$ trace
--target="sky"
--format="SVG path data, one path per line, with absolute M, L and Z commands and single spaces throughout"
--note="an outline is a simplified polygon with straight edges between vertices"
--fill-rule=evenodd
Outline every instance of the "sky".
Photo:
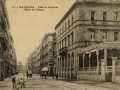
M 76 0 L 6 0 L 6 4 L 9 18 L 10 26 L 10 31 L 14 41 L 14 45 L 16 52 L 17 57 L 17 61 L 21 61 L 23 64 L 24 66 L 26 63 L 26 61 L 29 55 L 36 49 L 41 42 L 41 40 L 43 37 L 45 33 L 54 32 L 55 32 L 55 29 L 54 29 L 56 25 L 61 19 L 73 4 Z M 55 8 L 47 8 L 49 7 L 57 7 Z M 26 10 L 24 9 L 28 9 Z M 38 10 L 39 8 L 39 12 Z M 29 12 L 28 10 L 29 9 Z

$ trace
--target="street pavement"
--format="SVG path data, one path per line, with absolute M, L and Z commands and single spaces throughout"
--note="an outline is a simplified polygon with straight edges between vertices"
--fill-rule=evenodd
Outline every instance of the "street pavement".
M 38 75 L 33 75 L 33 77 L 31 78 L 27 78 L 26 84 L 26 88 L 19 89 L 22 90 L 120 90 L 120 87 L 119 89 L 120 85 L 118 85 L 119 87 L 115 88 L 115 89 L 112 87 L 113 88 L 109 87 L 105 87 L 104 84 L 108 86 L 108 84 L 111 85 L 115 86 L 113 84 L 105 83 L 99 83 L 95 82 L 97 83 L 93 82 L 95 83 L 88 81 L 69 81 L 62 79 L 64 78 L 59 78 L 58 80 L 51 78 L 53 77 L 47 77 L 46 79 L 42 78 L 44 79 L 40 78 L 40 76 Z M 5 80 L 0 82 L 0 90 L 14 90 L 16 89 L 12 89 L 11 84 L 11 79 L 8 78 L 6 79 Z

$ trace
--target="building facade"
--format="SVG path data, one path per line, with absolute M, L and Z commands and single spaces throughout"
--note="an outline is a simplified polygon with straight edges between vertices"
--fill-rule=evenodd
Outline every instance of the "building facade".
M 14 46 L 13 38 L 12 37 L 9 30 L 10 30 L 9 20 L 7 11 L 6 6 L 6 0 L 0 0 L 0 53 L 1 51 L 0 56 L 0 80 L 2 80 L 7 77 L 13 73 L 15 73 L 17 68 L 17 65 L 16 60 L 17 62 L 16 54 Z
M 29 56 L 26 63 L 26 70 L 32 70 L 31 61 L 31 57 Z
M 30 70 L 28 69 L 32 70 L 32 72 L 36 74 L 40 74 L 42 69 L 46 67 L 49 69 L 48 72 L 49 75 L 52 75 L 56 68 L 55 57 L 56 59 L 55 55 L 56 57 L 56 34 L 54 33 L 47 33 L 49 34 L 45 34 L 41 41 L 41 42 L 38 46 L 29 56 L 27 62 L 27 70 Z
M 40 46 L 38 46 L 29 56 L 27 62 L 28 68 L 27 66 L 28 69 L 26 70 L 32 70 L 32 73 L 37 74 L 39 74 L 40 69 L 39 71 L 40 61 Z
M 40 60 L 40 64 L 41 68 L 48 67 L 49 71 L 48 69 L 48 74 L 51 75 L 53 75 L 56 63 L 55 62 L 55 58 L 56 54 L 55 56 L 56 50 L 56 34 L 54 33 L 48 33 L 47 35 L 46 33 L 41 41 L 41 50 L 40 48 L 41 51 L 40 58 L 41 56 Z
M 92 49 L 91 48 L 86 50 L 89 46 L 97 44 L 104 42 L 113 42 L 119 40 L 120 33 L 120 1 L 118 0 L 105 0 L 107 1 L 101 0 L 77 0 L 76 1 L 64 16 L 55 27 L 56 32 L 57 50 L 57 60 L 58 64 L 57 67 L 59 76 L 64 77 L 68 77 L 72 78 L 72 77 L 76 78 L 77 77 L 77 73 L 80 70 L 84 71 L 86 69 L 89 71 L 90 71 L 90 66 L 95 66 L 97 65 L 97 61 L 94 56 L 95 55 L 96 56 L 94 52 L 92 55 L 92 57 L 91 56 L 91 54 L 86 55 L 86 61 L 81 60 L 82 56 L 83 57 L 83 53 L 86 53 L 90 51 Z M 86 77 L 84 77 L 84 73 L 82 77 L 86 78 L 90 77 L 88 75 L 92 73 L 88 73 L 87 72 Z M 91 60 L 92 61 L 89 61 L 88 57 L 92 58 Z M 83 72 L 81 72 L 78 76 L 79 77 Z M 86 67 L 85 69 L 83 69 L 81 68 Z M 110 53 L 115 53 L 111 51 Z M 78 55 L 82 54 L 81 56 Z M 110 59 L 109 62 L 111 62 Z

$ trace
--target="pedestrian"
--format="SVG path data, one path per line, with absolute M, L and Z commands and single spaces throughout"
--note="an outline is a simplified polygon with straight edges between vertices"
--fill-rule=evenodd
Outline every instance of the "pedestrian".
M 46 80 L 47 73 L 45 71 L 45 78 Z
M 53 80 L 54 78 L 54 72 L 53 74 Z
M 2 72 L 1 75 L 1 80 L 4 81 L 3 74 Z
M 56 79 L 58 79 L 58 73 L 56 73 Z
M 43 79 L 43 73 L 41 73 L 40 75 L 40 79 L 42 77 Z
M 16 90 L 19 90 L 21 86 L 21 79 L 19 77 L 19 73 L 16 78 Z
M 11 77 L 12 79 L 12 88 L 16 88 L 16 78 L 14 74 L 13 73 Z
M 21 79 L 23 79 L 22 86 L 24 89 L 26 85 L 26 79 L 25 74 L 23 74 L 23 78 Z

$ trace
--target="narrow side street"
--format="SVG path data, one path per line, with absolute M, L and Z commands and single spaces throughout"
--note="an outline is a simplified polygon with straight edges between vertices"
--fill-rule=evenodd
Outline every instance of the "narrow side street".
M 37 75 L 33 75 L 33 76 L 32 78 L 28 78 L 27 77 L 26 88 L 22 88 L 22 90 L 117 90 L 119 89 L 114 89 L 106 88 L 102 86 L 99 86 L 99 84 L 95 85 L 96 84 L 89 84 L 89 82 L 87 83 L 83 82 L 83 83 L 74 82 L 76 81 L 68 82 L 66 81 L 61 79 L 57 80 L 52 78 L 53 77 L 47 77 L 47 79 L 41 78 Z M 6 81 L 0 82 L 0 90 L 13 90 L 11 87 L 11 79 L 7 78 L 9 79 L 4 80 Z

